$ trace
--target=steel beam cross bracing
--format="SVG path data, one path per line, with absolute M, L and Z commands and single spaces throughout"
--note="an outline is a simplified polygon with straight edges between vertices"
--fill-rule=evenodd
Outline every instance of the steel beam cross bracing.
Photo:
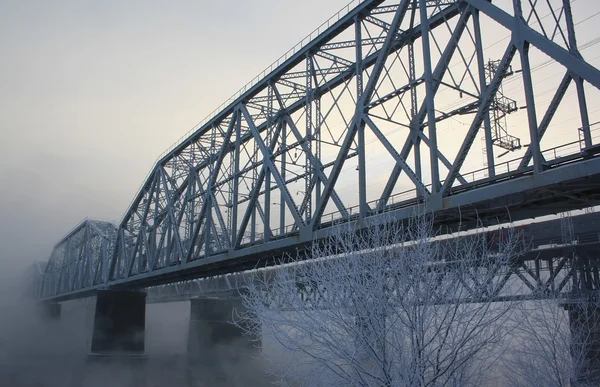
M 520 225 L 510 229 L 499 227 L 480 231 L 479 235 L 463 235 L 458 238 L 475 238 L 467 241 L 476 244 L 486 240 L 490 254 L 496 254 L 502 243 L 511 237 L 515 246 L 515 255 L 508 265 L 488 270 L 475 262 L 460 269 L 469 268 L 473 273 L 464 277 L 459 286 L 464 287 L 457 293 L 463 295 L 463 302 L 471 302 L 474 295 L 492 298 L 497 301 L 549 298 L 568 298 L 576 294 L 596 292 L 600 290 L 600 259 L 597 253 L 600 243 L 600 213 L 592 212 L 576 216 L 567 215 L 560 218 Z M 328 296 L 326 289 L 316 289 L 293 272 L 302 265 L 312 265 L 313 261 L 308 260 L 301 262 L 296 261 L 287 264 L 204 278 L 171 283 L 147 288 L 148 302 L 157 303 L 183 301 L 196 297 L 214 297 L 221 298 L 238 297 L 249 285 L 267 288 L 282 269 L 298 280 L 298 297 L 314 307 L 318 307 L 323 298 Z M 433 243 L 455 243 L 452 238 L 434 238 Z M 339 257 L 329 257 L 334 268 Z M 278 302 L 277 294 L 271 294 L 272 302 Z M 449 247 L 445 249 L 440 247 L 438 251 L 453 250 Z M 437 275 L 441 271 L 435 270 L 431 275 Z M 436 267 L 440 268 L 439 261 Z M 451 270 L 443 273 L 449 274 Z
M 596 158 L 595 113 L 587 108 L 600 88 L 600 72 L 584 59 L 584 44 L 579 49 L 575 35 L 579 31 L 568 1 L 550 0 L 544 2 L 467 0 L 366 0 L 352 3 L 246 87 L 158 160 L 118 227 L 104 285 L 115 288 L 135 288 L 243 270 L 274 259 L 326 235 L 328 228 L 340 222 L 353 222 L 358 229 L 384 215 L 396 222 L 410 217 L 422 202 L 435 213 L 437 223 L 453 226 L 479 218 L 485 223 L 530 217 L 594 205 L 600 202 L 600 160 Z M 492 122 L 500 91 L 520 108 L 505 118 L 511 133 L 528 145 L 513 150 L 509 161 L 494 156 Z M 485 136 L 487 165 L 483 166 L 480 149 L 472 146 L 476 137 Z M 494 74 L 481 74 L 489 60 L 496 63 Z

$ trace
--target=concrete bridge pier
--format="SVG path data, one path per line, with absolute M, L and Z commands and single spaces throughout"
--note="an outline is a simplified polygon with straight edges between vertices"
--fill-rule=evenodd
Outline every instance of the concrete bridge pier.
M 256 343 L 252 342 L 249 337 L 244 335 L 243 329 L 232 323 L 245 312 L 241 299 L 196 298 L 190 300 L 190 316 L 187 347 L 188 355 L 197 358 L 220 361 L 214 357 L 217 353 L 222 356 L 229 357 L 234 360 L 239 356 L 244 356 L 254 351 Z
M 572 382 L 575 387 L 600 386 L 600 308 L 597 303 L 591 302 L 589 303 L 578 303 L 567 307 L 572 338 L 571 345 L 571 352 L 576 367 L 575 372 L 577 379 Z
M 143 355 L 145 351 L 145 327 L 146 293 L 139 291 L 122 291 L 102 290 L 97 293 L 93 322 L 90 354 L 95 355 Z
M 574 371 L 575 379 L 572 383 L 574 387 L 600 386 L 600 300 L 599 296 L 600 284 L 600 268 L 594 256 L 588 256 L 584 254 L 575 256 L 574 264 L 577 269 L 572 281 L 575 289 L 571 296 L 571 300 L 564 305 L 568 313 L 571 335 L 571 353 L 576 367 Z M 572 251 L 568 249 L 567 254 Z
M 190 370 L 197 369 L 211 370 L 198 376 L 204 378 L 208 385 L 268 385 L 274 382 L 266 377 L 264 367 L 259 358 L 259 353 L 257 348 L 259 344 L 244 334 L 244 329 L 233 324 L 245 311 L 241 299 L 220 299 L 199 298 L 190 300 L 190 316 L 187 347 Z M 202 367 L 196 367 L 199 362 Z
M 42 317 L 47 320 L 55 321 L 60 320 L 61 312 L 61 304 L 52 302 L 45 302 L 40 304 L 38 308 Z

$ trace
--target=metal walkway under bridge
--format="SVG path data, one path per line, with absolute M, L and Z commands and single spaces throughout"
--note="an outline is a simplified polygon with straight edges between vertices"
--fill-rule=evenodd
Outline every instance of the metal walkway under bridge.
M 404 0 L 366 0 L 353 2 L 321 26 L 231 98 L 157 161 L 117 228 L 101 222 L 85 221 L 56 247 L 45 270 L 41 300 L 57 301 L 90 295 L 100 289 L 127 290 L 241 271 L 273 260 L 323 237 L 338 222 L 352 222 L 359 228 L 378 220 L 401 221 L 408 219 L 422 202 L 434 213 L 437 225 L 470 227 L 477 217 L 486 225 L 600 205 L 600 163 L 597 124 L 599 120 L 600 71 L 586 60 L 586 51 L 599 41 L 582 33 L 590 31 L 574 20 L 570 1 Z

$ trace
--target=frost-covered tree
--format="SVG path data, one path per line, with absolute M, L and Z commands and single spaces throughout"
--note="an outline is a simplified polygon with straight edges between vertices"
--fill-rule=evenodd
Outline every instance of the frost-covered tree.
M 385 222 L 358 230 L 349 224 L 336 228 L 325 241 L 314 243 L 308 251 L 289 260 L 275 272 L 264 271 L 249 282 L 243 296 L 247 313 L 237 322 L 250 333 L 263 339 L 262 343 L 277 342 L 280 351 L 262 350 L 269 371 L 283 385 L 328 386 L 451 386 L 484 385 L 494 347 L 506 334 L 503 323 L 513 305 L 509 302 L 494 303 L 502 276 L 516 251 L 517 243 L 510 230 L 505 230 L 505 239 L 491 243 L 485 232 L 452 237 L 436 235 L 429 216 L 417 216 L 407 224 Z
M 600 381 L 600 376 L 597 371 L 600 364 L 600 350 L 598 346 L 600 326 L 600 304 L 597 299 L 586 294 L 574 294 L 568 298 L 563 298 L 558 294 L 541 293 L 535 300 L 520 304 L 514 313 L 513 344 L 505 359 L 506 378 L 510 386 L 535 387 L 539 386 L 556 387 L 566 387 L 570 386 L 585 387 L 597 386 Z

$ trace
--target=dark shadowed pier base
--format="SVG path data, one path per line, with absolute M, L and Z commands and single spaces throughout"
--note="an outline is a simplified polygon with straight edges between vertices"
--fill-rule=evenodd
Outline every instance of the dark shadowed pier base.
M 235 299 L 192 299 L 190 302 L 190 317 L 187 348 L 190 355 L 201 355 L 202 353 L 219 347 L 235 345 L 239 349 L 250 350 L 254 348 L 254 344 L 248 336 L 244 336 L 242 329 L 234 324 L 233 321 L 239 319 L 239 316 L 244 313 L 244 309 L 241 300 Z
M 238 320 L 245 310 L 240 299 L 191 299 L 190 304 L 190 316 L 187 347 L 188 356 L 190 360 L 210 369 L 223 383 L 227 380 L 234 385 L 246 385 L 250 386 L 269 385 L 271 381 L 265 376 L 263 364 L 260 360 L 258 347 L 260 343 L 252 340 L 249 336 L 244 335 L 244 330 L 232 323 Z M 232 369 L 236 379 L 232 379 Z
M 573 386 L 577 387 L 600 386 L 600 309 L 595 302 L 587 304 L 578 304 L 566 307 L 569 314 L 570 326 L 572 338 L 572 353 L 575 363 L 579 367 L 575 371 L 578 378 L 573 381 Z
M 97 295 L 94 317 L 90 354 L 95 355 L 143 355 L 145 351 L 145 327 L 146 293 L 137 291 L 99 291 Z
M 57 303 L 41 303 L 39 307 L 39 310 L 41 314 L 43 319 L 48 320 L 60 320 L 61 312 L 61 304 Z

